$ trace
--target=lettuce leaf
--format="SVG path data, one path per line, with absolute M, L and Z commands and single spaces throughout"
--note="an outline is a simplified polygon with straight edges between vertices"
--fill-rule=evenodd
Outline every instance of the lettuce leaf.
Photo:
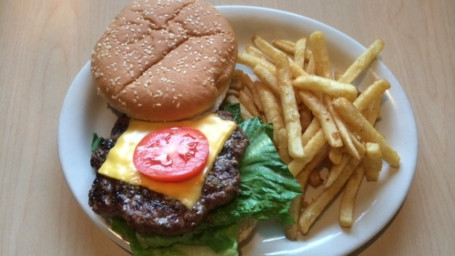
M 223 110 L 228 111 L 233 114 L 235 122 L 239 124 L 243 122 L 244 121 L 242 117 L 241 118 L 241 113 L 240 104 L 223 104 L 221 107 Z
M 294 221 L 288 212 L 291 203 L 294 198 L 301 193 L 301 187 L 289 171 L 287 165 L 283 163 L 277 153 L 272 141 L 273 127 L 269 124 L 263 124 L 257 117 L 243 122 L 239 125 L 245 132 L 250 140 L 250 144 L 245 153 L 239 168 L 242 180 L 241 187 L 241 193 L 234 202 L 225 207 L 216 210 L 213 214 L 218 223 L 222 224 L 224 223 L 228 224 L 234 220 L 238 221 L 243 218 L 250 216 L 258 220 L 276 219 L 281 223 L 285 225 L 291 224 Z
M 91 147 L 91 151 L 92 153 L 96 151 L 96 150 L 99 146 L 104 140 L 104 138 L 100 137 L 98 134 L 94 133 L 92 138 Z
M 135 232 L 121 219 L 114 219 L 112 223 L 112 229 L 128 239 L 134 255 L 146 256 L 163 255 L 208 255 L 207 250 L 212 250 L 211 254 L 224 256 L 237 255 L 238 251 L 237 237 L 238 231 L 238 224 L 242 219 L 251 218 L 262 220 L 275 219 L 284 225 L 292 223 L 293 219 L 288 213 L 291 202 L 297 195 L 301 194 L 301 189 L 299 184 L 288 170 L 287 165 L 283 163 L 277 153 L 272 140 L 273 128 L 271 124 L 265 124 L 256 118 L 242 121 L 239 125 L 247 135 L 250 143 L 240 163 L 241 187 L 241 193 L 233 202 L 210 213 L 209 218 L 216 221 L 202 224 L 194 231 L 181 236 L 141 235 Z M 238 118 L 240 117 L 237 105 L 227 105 L 228 109 Z
M 174 236 L 170 237 L 157 235 L 152 235 L 142 236 L 129 227 L 123 219 L 115 218 L 111 225 L 112 229 L 129 240 L 132 251 L 135 256 L 176 256 L 206 255 L 229 256 L 234 256 L 238 255 L 238 246 L 237 241 L 238 225 L 233 225 L 226 227 L 214 228 L 209 232 L 205 232 L 201 229 L 182 236 Z

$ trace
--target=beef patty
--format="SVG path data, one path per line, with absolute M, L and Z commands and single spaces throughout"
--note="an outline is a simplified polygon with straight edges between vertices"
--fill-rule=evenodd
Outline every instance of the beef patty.
M 95 213 L 107 218 L 121 216 L 132 228 L 141 233 L 151 233 L 167 235 L 177 235 L 186 233 L 195 229 L 206 217 L 211 210 L 231 202 L 240 192 L 240 177 L 238 169 L 239 162 L 248 144 L 248 139 L 241 129 L 237 128 L 228 139 L 216 159 L 212 168 L 207 175 L 199 200 L 189 209 L 179 201 L 141 186 L 133 185 L 98 174 L 89 193 L 89 204 Z M 122 115 L 117 121 L 111 132 L 111 137 L 102 141 L 98 149 L 93 153 L 90 161 L 93 168 L 97 171 L 106 159 L 109 150 L 114 146 L 117 139 L 128 127 L 129 119 Z M 229 112 L 217 111 L 218 116 L 224 119 L 232 120 L 232 116 Z

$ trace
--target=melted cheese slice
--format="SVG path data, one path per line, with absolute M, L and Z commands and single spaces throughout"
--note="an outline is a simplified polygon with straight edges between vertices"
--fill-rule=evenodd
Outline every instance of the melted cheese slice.
M 164 194 L 176 199 L 189 208 L 191 208 L 200 196 L 206 175 L 211 168 L 217 155 L 218 155 L 227 139 L 236 127 L 236 122 L 224 120 L 214 114 L 210 114 L 200 119 L 188 121 L 163 123 L 154 123 L 136 120 L 130 120 L 128 128 L 118 139 L 115 145 L 109 152 L 106 160 L 99 170 L 100 174 L 135 185 L 140 185 L 146 187 L 150 190 Z M 138 143 L 150 132 L 163 128 L 177 126 L 185 126 L 194 128 L 200 130 L 206 137 L 209 143 L 209 153 L 208 160 L 203 172 L 196 176 L 188 180 L 176 183 L 162 182 L 156 181 L 149 178 L 137 170 L 133 162 L 133 154 Z

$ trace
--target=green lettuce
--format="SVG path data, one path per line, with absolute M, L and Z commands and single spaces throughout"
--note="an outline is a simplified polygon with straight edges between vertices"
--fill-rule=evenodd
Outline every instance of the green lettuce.
M 205 228 L 200 228 L 188 234 L 181 236 L 171 236 L 171 237 L 156 235 L 151 235 L 143 236 L 137 233 L 131 228 L 126 223 L 123 219 L 115 218 L 111 225 L 112 229 L 127 239 L 130 243 L 131 250 L 135 256 L 174 256 L 207 255 L 234 256 L 238 255 L 237 235 L 238 231 L 238 226 L 236 224 L 224 227 L 213 227 L 210 231 Z
M 209 217 L 213 222 L 201 224 L 195 231 L 179 236 L 140 235 L 130 228 L 124 220 L 115 218 L 112 223 L 112 229 L 130 241 L 130 247 L 135 255 L 143 256 L 166 255 L 203 255 L 212 254 L 225 256 L 238 255 L 238 249 L 237 238 L 240 221 L 250 218 L 261 220 L 275 219 L 285 226 L 294 222 L 288 212 L 292 200 L 301 193 L 301 188 L 277 153 L 272 140 L 273 128 L 271 124 L 265 124 L 256 118 L 242 121 L 239 125 L 247 135 L 250 143 L 240 163 L 241 187 L 241 193 L 233 202 L 210 213 Z M 237 120 L 241 120 L 237 105 L 228 105 L 227 109 L 233 113 Z
M 99 146 L 104 140 L 105 139 L 101 137 L 95 133 L 94 132 L 92 139 L 91 147 L 91 151 L 92 153 L 96 151 L 96 150 Z

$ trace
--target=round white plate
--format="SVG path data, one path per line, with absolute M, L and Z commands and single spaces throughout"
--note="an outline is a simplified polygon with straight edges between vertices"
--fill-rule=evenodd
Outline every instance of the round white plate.
M 416 126 L 412 110 L 404 91 L 395 77 L 381 61 L 376 61 L 359 81 L 359 88 L 362 89 L 373 81 L 375 75 L 388 80 L 392 87 L 386 94 L 381 113 L 382 118 L 377 127 L 386 137 L 389 143 L 397 150 L 401 157 L 401 166 L 398 170 L 390 168 L 385 163 L 378 182 L 363 182 L 356 200 L 354 226 L 349 230 L 340 228 L 337 221 L 338 201 L 335 201 L 332 205 L 313 226 L 309 234 L 298 241 L 289 241 L 284 237 L 282 228 L 273 222 L 261 223 L 252 239 L 242 247 L 242 255 L 342 255 L 352 252 L 374 237 L 394 216 L 404 201 L 413 178 L 416 162 L 418 144 Z M 59 154 L 63 172 L 70 189 L 85 212 L 102 231 L 119 245 L 129 251 L 129 245 L 111 230 L 104 220 L 92 212 L 88 204 L 88 192 L 96 175 L 89 164 L 90 154 L 90 146 L 93 132 L 105 137 L 108 136 L 116 118 L 106 107 L 106 103 L 97 95 L 90 71 L 90 64 L 87 63 L 74 80 L 67 93 L 61 110 L 58 133 Z M 240 50 L 250 41 L 252 36 L 256 34 L 268 39 L 286 39 L 295 40 L 302 36 L 307 36 L 316 30 L 322 30 L 325 34 L 333 67 L 343 70 L 366 49 L 352 38 L 329 26 L 309 18 L 277 10 L 246 6 L 221 6 L 216 8 L 231 22 L 238 38 Z

